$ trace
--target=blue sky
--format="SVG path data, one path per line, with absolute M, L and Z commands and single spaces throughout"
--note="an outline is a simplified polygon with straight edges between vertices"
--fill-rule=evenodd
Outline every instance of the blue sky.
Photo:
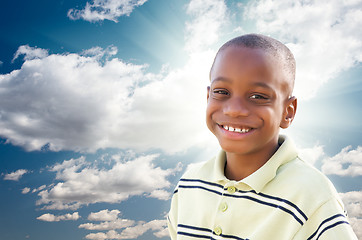
M 361 121 L 362 79 L 362 1 L 317 1 L 313 2 L 278 0 L 241 1 L 201 0 L 170 0 L 46 1 L 7 1 L 2 1 L 0 14 L 0 239 L 74 240 L 83 239 L 168 239 L 165 218 L 175 184 L 190 163 L 211 159 L 218 149 L 217 142 L 205 126 L 204 117 L 209 68 L 219 46 L 227 40 L 241 34 L 255 32 L 272 36 L 287 44 L 295 55 L 297 62 L 297 79 L 295 94 L 299 100 L 297 115 L 292 127 L 283 133 L 291 136 L 305 159 L 322 171 L 333 181 L 344 202 L 357 235 L 362 239 L 362 125 Z

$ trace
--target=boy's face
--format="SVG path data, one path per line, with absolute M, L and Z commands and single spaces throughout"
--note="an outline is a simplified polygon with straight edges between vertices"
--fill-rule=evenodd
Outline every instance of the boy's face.
M 279 132 L 279 127 L 286 128 L 289 126 L 294 117 L 296 105 L 296 98 L 289 98 L 290 90 L 290 85 L 285 79 L 281 64 L 272 57 L 268 56 L 263 50 L 230 46 L 220 52 L 216 58 L 213 68 L 210 74 L 211 84 L 208 94 L 207 115 L 207 125 L 211 132 L 217 137 L 222 148 L 227 152 L 235 153 L 245 155 L 259 152 L 261 151 L 272 152 L 276 151 Z

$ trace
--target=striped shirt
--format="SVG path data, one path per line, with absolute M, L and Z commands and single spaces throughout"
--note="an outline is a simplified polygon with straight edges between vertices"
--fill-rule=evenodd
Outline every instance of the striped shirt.
M 344 212 L 344 207 L 332 183 L 320 172 L 300 159 L 291 140 L 281 135 L 279 141 L 281 145 L 275 154 L 260 168 L 252 174 L 240 181 L 230 181 L 224 175 L 224 170 L 226 158 L 225 152 L 221 151 L 216 157 L 207 162 L 198 164 L 186 172 L 180 180 L 173 194 L 171 208 L 168 217 L 168 223 L 170 235 L 173 240 L 210 239 L 251 240 L 307 240 L 342 240 L 357 239 Z

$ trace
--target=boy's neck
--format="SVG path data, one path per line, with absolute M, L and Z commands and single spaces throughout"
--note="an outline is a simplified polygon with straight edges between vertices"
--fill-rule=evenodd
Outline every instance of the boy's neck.
M 276 152 L 280 145 L 276 144 L 275 147 L 269 150 L 246 155 L 242 155 L 235 153 L 226 152 L 226 163 L 224 175 L 230 180 L 239 181 L 247 177 L 256 171 L 266 163 L 272 156 Z

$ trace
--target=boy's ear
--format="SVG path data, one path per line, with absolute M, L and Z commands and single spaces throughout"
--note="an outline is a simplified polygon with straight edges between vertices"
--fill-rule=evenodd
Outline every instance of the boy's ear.
M 208 102 L 210 91 L 210 86 L 207 86 L 207 100 Z
M 286 108 L 285 108 L 283 113 L 283 117 L 280 124 L 280 127 L 285 129 L 289 127 L 294 119 L 296 113 L 297 107 L 297 98 L 293 96 L 294 97 L 290 97 L 287 101 Z

